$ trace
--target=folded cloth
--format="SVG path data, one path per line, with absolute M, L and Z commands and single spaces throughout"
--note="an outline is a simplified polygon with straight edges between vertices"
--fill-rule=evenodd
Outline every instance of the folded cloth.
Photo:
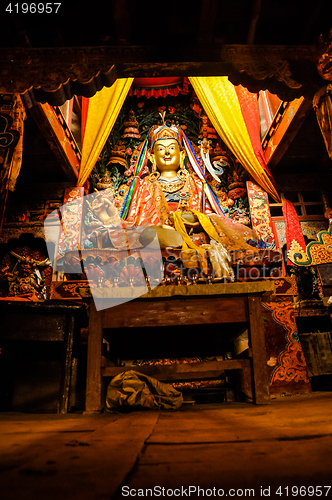
M 121 373 L 113 378 L 109 384 L 107 390 L 106 401 L 106 405 L 109 410 L 119 410 L 130 407 L 134 409 L 177 409 L 182 405 L 183 399 L 182 393 L 173 388 L 172 385 L 163 383 L 144 374 L 131 370 Z

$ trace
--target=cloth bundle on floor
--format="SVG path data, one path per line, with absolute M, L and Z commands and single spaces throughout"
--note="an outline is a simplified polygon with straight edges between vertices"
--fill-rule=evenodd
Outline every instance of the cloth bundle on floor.
M 141 373 L 131 370 L 129 370 L 114 377 L 108 386 L 106 398 L 106 405 L 109 410 L 119 410 L 131 407 L 134 409 L 177 409 L 182 405 L 183 399 L 182 393 L 174 389 L 171 384 L 166 384 Z

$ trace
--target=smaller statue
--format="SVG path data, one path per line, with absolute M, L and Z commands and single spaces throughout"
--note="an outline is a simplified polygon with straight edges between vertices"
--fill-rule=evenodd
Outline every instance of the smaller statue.
M 107 166 L 108 167 L 112 164 L 117 164 L 121 165 L 126 168 L 127 167 L 126 158 L 126 149 L 122 141 L 119 141 L 118 144 L 111 148 L 111 152 Z
M 238 188 L 245 187 L 245 184 L 241 179 L 239 175 L 236 171 L 237 170 L 233 170 L 232 173 L 229 174 L 228 180 L 229 186 L 228 186 L 230 191 L 231 190 Z
M 50 266 L 51 262 L 48 258 L 43 261 L 38 261 L 28 256 L 24 257 L 15 253 L 12 251 L 9 253 L 17 259 L 17 262 L 11 272 L 6 272 L 9 290 L 9 296 L 33 297 L 34 296 L 38 299 L 46 299 L 46 292 L 45 281 L 38 267 Z
M 235 208 L 231 215 L 231 218 L 236 221 L 240 222 L 242 224 L 250 226 L 250 219 L 248 215 L 243 202 L 242 199 L 239 199 L 239 203 L 237 208 Z
M 247 190 L 245 186 L 245 183 L 240 176 L 236 170 L 233 170 L 228 176 L 228 197 L 235 201 L 236 200 L 240 198 L 244 198 L 247 197 Z
M 103 176 L 98 176 L 98 181 L 96 185 L 97 189 L 100 190 L 108 189 L 108 188 L 112 187 L 112 180 L 110 176 L 110 174 L 108 170 L 107 169 Z
M 132 109 L 130 112 L 129 110 L 129 115 L 128 119 L 124 124 L 124 133 L 121 138 L 129 138 L 140 139 L 141 136 L 138 128 L 139 124 L 136 118 L 135 113 Z
M 199 138 L 202 139 L 206 138 L 207 139 L 217 139 L 217 135 L 215 130 L 211 124 L 207 116 L 203 115 L 201 118 L 201 122 L 200 133 Z
M 229 162 L 229 160 L 226 154 L 226 151 L 222 150 L 222 149 L 218 143 L 217 144 L 211 153 L 211 157 L 213 162 L 217 161 L 218 162 L 224 167 L 230 167 Z

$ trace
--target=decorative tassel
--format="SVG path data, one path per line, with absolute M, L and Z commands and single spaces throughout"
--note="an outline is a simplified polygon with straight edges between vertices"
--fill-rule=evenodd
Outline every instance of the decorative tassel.
M 121 209 L 120 216 L 123 219 L 125 219 L 128 213 L 131 201 L 135 192 L 137 188 L 137 180 L 140 179 L 144 166 L 146 162 L 147 154 L 148 139 L 146 138 L 140 153 L 136 161 L 134 172 L 134 177 L 131 184 L 128 192 L 126 196 Z
M 182 132 L 183 136 L 184 143 L 190 162 L 201 181 L 202 181 L 205 193 L 210 203 L 213 210 L 219 215 L 225 215 L 225 214 L 220 206 L 217 198 L 213 191 L 207 182 L 207 180 L 203 170 L 189 141 L 184 132 Z

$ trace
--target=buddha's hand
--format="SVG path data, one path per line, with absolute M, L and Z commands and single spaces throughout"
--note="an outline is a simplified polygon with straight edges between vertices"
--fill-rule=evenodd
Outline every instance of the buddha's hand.
M 180 213 L 181 218 L 186 227 L 199 227 L 200 225 L 199 221 L 196 215 L 190 210 L 179 210 L 176 212 Z M 172 213 L 169 217 L 173 224 L 174 222 L 174 217 Z

